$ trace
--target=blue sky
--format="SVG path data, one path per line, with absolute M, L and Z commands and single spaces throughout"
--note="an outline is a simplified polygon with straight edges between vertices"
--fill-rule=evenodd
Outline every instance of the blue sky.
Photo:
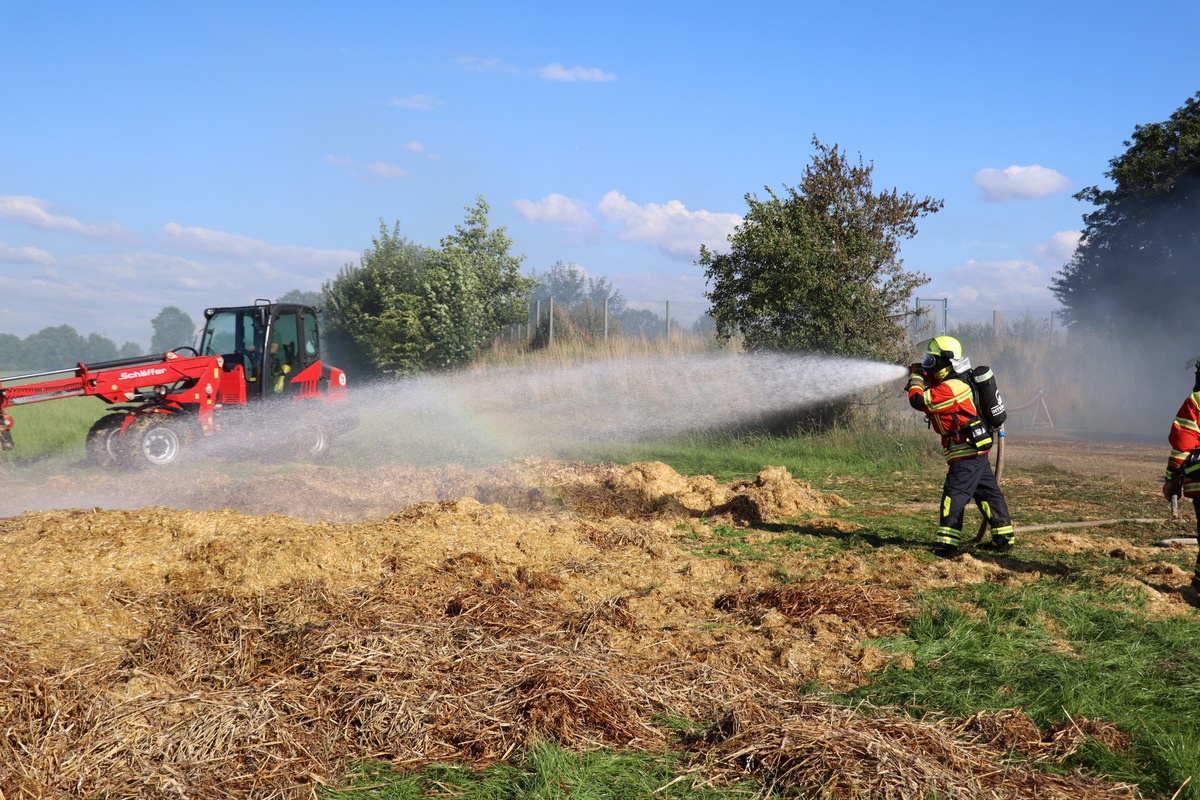
M 796 185 L 813 155 L 812 136 L 874 164 L 874 188 L 942 198 L 945 210 L 920 221 L 918 237 L 901 245 L 905 266 L 932 278 L 917 296 L 946 299 L 952 318 L 1053 309 L 1048 281 L 1066 261 L 1089 207 L 1071 195 L 1098 183 L 1137 125 L 1165 120 L 1200 88 L 1200 4 L 1189 2 L 830 3 L 790 2 L 395 2 L 0 2 L 0 49 L 6 66 L 0 85 L 0 331 L 23 336 L 60 323 L 147 347 L 157 311 L 174 304 L 198 319 L 205 306 L 243 304 L 296 289 L 316 290 L 369 248 L 382 220 L 413 242 L 437 247 L 480 195 L 491 205 L 491 225 L 505 227 L 528 272 L 568 261 L 607 279 L 629 300 L 703 300 L 704 273 L 695 263 L 700 242 L 719 250 L 746 209 L 745 196 Z

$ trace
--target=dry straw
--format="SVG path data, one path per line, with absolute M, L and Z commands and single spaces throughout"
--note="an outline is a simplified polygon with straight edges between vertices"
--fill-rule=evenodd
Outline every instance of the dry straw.
M 419 503 L 387 517 L 338 525 L 239 514 L 172 510 L 47 512 L 0 520 L 0 639 L 0 791 L 5 799 L 53 797 L 310 798 L 316 785 L 336 785 L 356 759 L 381 759 L 401 770 L 448 762 L 484 765 L 512 758 L 537 741 L 553 741 L 576 751 L 599 747 L 677 751 L 709 781 L 754 777 L 791 795 L 838 798 L 1110 798 L 1135 796 L 1132 788 L 1039 771 L 1031 762 L 1059 760 L 1088 737 L 1118 747 L 1110 726 L 1079 719 L 1061 731 L 1040 732 L 1024 716 L 918 720 L 871 707 L 844 708 L 798 694 L 797 687 L 820 673 L 799 655 L 836 667 L 833 675 L 850 686 L 868 673 L 866 640 L 901 630 L 910 612 L 904 592 L 859 581 L 820 580 L 783 587 L 772 584 L 771 565 L 740 565 L 694 555 L 681 545 L 713 534 L 697 518 L 741 496 L 764 520 L 809 514 L 817 531 L 829 497 L 798 511 L 797 499 L 816 494 L 778 469 L 736 486 L 683 478 L 658 465 L 598 467 L 522 462 L 503 474 L 455 474 L 457 485 L 513 499 L 513 508 L 466 499 Z M 701 735 L 682 738 L 656 722 L 665 716 L 712 722 Z M 797 552 L 785 568 L 797 575 L 826 562 Z

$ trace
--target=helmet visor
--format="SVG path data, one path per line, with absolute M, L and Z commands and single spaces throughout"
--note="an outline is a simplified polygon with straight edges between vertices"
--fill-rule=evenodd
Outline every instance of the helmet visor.
M 927 354 L 921 363 L 921 366 L 925 369 L 930 369 L 936 365 L 939 357 L 932 354 Z

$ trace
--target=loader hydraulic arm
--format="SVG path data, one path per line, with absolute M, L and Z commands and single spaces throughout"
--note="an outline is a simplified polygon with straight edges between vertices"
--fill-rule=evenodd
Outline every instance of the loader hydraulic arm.
M 201 426 L 207 429 L 211 424 L 212 409 L 221 384 L 223 359 L 219 356 L 183 357 L 177 351 L 134 358 L 88 364 L 78 363 L 75 368 L 7 377 L 0 381 L 0 449 L 11 449 L 13 419 L 5 412 L 11 407 L 71 397 L 95 396 L 107 403 L 150 401 L 197 407 Z

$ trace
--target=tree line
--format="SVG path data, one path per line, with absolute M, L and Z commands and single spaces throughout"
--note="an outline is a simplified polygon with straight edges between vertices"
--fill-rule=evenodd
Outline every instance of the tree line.
M 103 334 L 93 333 L 83 336 L 72 325 L 49 326 L 24 338 L 8 333 L 0 333 L 0 372 L 10 373 L 44 371 L 69 368 L 80 362 L 88 364 L 138 357 L 144 354 L 140 345 L 129 341 L 118 347 L 115 342 Z M 167 306 L 151 322 L 154 332 L 149 353 L 160 353 L 192 342 L 195 336 L 196 326 L 188 315 L 177 307 Z

